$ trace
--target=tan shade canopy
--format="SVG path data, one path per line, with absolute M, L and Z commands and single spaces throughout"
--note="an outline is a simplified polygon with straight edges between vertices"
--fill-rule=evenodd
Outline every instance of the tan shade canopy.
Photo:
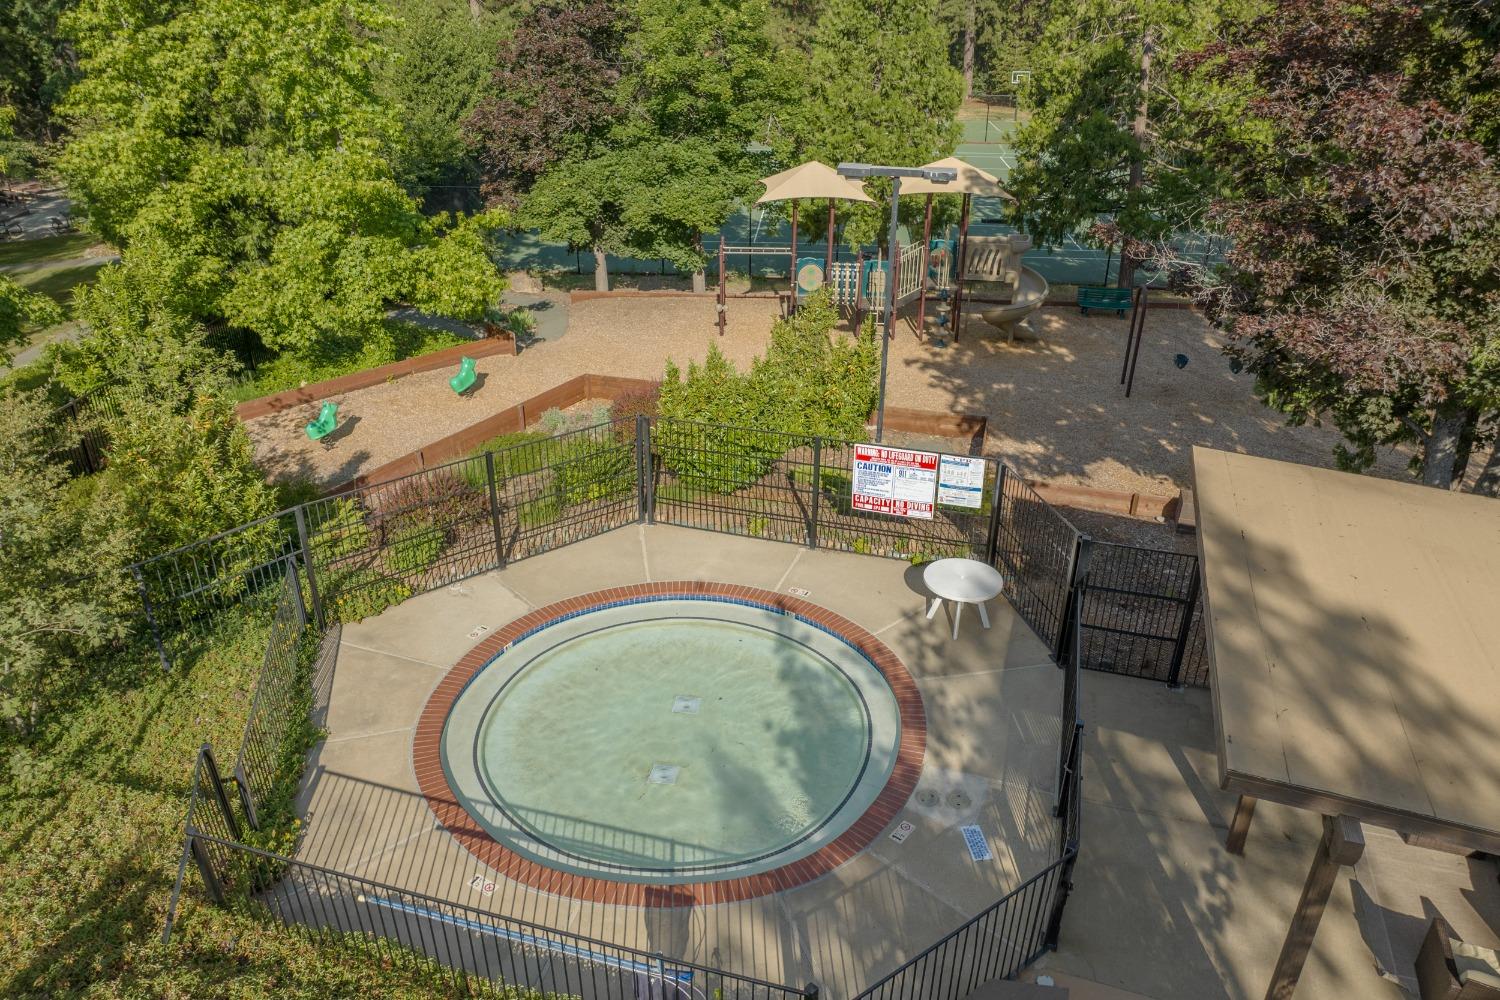
M 865 193 L 862 185 L 851 179 L 840 176 L 834 169 L 818 161 L 809 161 L 800 165 L 762 179 L 767 191 L 757 200 L 757 204 L 797 199 L 833 199 L 872 203 L 874 199 Z
M 998 197 L 1013 201 L 1013 197 L 1001 187 L 998 178 L 955 157 L 948 158 L 922 165 L 926 168 L 944 168 L 956 170 L 957 176 L 954 181 L 942 184 L 919 178 L 902 178 L 900 195 L 957 194 L 966 194 L 983 197 Z

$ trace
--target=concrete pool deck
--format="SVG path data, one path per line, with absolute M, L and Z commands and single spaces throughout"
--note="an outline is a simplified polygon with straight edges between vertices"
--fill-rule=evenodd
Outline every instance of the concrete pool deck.
M 297 858 L 522 920 L 788 984 L 816 981 L 830 998 L 852 996 L 1046 866 L 1054 856 L 1057 825 L 1052 816 L 1062 678 L 1043 644 L 1004 601 L 994 602 L 988 632 L 974 616 L 964 616 L 956 643 L 945 615 L 928 622 L 919 571 L 906 563 L 662 526 L 630 526 L 407 601 L 374 618 L 342 627 L 318 721 L 327 737 L 313 749 L 298 806 L 305 823 Z M 481 864 L 438 824 L 419 790 L 411 758 L 415 725 L 434 687 L 481 637 L 543 606 L 586 592 L 665 580 L 705 580 L 792 594 L 847 618 L 872 632 L 901 659 L 921 690 L 929 727 L 925 764 L 914 795 L 868 848 L 827 875 L 793 889 L 741 902 L 644 908 L 588 902 L 551 895 L 501 877 Z M 979 824 L 994 858 L 973 862 L 958 826 Z M 888 829 L 905 820 L 915 828 L 901 844 L 891 841 Z M 935 805 L 919 804 L 927 791 L 937 793 Z M 651 888 L 674 902 L 670 886 Z

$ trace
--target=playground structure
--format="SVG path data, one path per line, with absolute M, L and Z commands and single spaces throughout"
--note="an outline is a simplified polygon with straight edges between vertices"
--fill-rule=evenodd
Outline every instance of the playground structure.
M 1005 332 L 1009 342 L 1014 342 L 1016 327 L 1044 304 L 1050 289 L 1049 283 L 1040 273 L 1020 263 L 1020 258 L 1031 246 L 1031 239 L 1021 233 L 1004 236 L 971 238 L 965 281 L 982 281 L 998 283 L 1008 288 L 1011 301 L 1006 304 L 981 309 L 979 315 L 983 321 Z
M 861 185 L 814 160 L 761 180 L 767 189 L 756 204 L 792 201 L 790 245 L 732 246 L 721 242 L 718 253 L 717 329 L 722 337 L 727 321 L 727 260 L 731 254 L 778 257 L 787 260 L 791 286 L 785 294 L 789 313 L 801 299 L 826 285 L 835 304 L 852 310 L 856 327 L 868 312 L 884 317 L 887 281 L 895 282 L 895 309 L 917 302 L 916 329 L 919 337 L 925 337 L 929 298 L 936 301 L 935 318 L 940 333 L 950 331 L 956 341 L 961 328 L 966 286 L 978 282 L 999 284 L 1009 293 L 1010 303 L 980 311 L 981 318 L 1014 338 L 1016 326 L 1044 303 L 1050 286 L 1038 272 L 1019 263 L 1032 243 L 1025 235 L 970 237 L 968 230 L 974 197 L 1011 198 L 994 176 L 952 156 L 925 166 L 956 171 L 956 181 L 941 184 L 915 178 L 903 184 L 899 194 L 926 196 L 922 239 L 905 244 L 896 241 L 889 255 L 878 249 L 872 256 L 860 251 L 853 260 L 836 260 L 834 237 L 837 200 L 873 202 Z M 804 199 L 828 200 L 828 241 L 824 258 L 797 255 L 798 202 Z M 957 236 L 932 235 L 933 198 L 940 193 L 963 197 Z

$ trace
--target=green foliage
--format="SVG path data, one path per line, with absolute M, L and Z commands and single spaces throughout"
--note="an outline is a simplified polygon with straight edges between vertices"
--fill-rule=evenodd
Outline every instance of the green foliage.
M 921 0 L 880 0 L 871 4 L 829 3 L 824 7 L 811 40 L 811 53 L 798 73 L 804 90 L 799 104 L 787 113 L 787 126 L 795 146 L 793 163 L 812 158 L 828 163 L 850 161 L 915 166 L 952 154 L 960 132 L 955 118 L 962 96 L 962 77 L 949 65 L 946 34 L 935 19 L 932 5 Z M 881 201 L 876 205 L 855 205 L 842 209 L 845 241 L 852 245 L 885 240 L 889 206 L 889 183 L 872 180 L 866 188 Z M 906 210 L 915 221 L 921 205 L 913 198 Z
M 237 401 L 252 399 L 312 383 L 422 355 L 466 343 L 470 341 L 447 330 L 418 323 L 387 319 L 377 332 L 362 341 L 340 340 L 326 343 L 310 353 L 283 353 L 259 364 L 251 377 L 232 386 L 230 397 Z
M 455 224 L 448 218 L 425 219 L 396 181 L 387 155 L 399 132 L 397 118 L 372 93 L 369 64 L 379 50 L 369 36 L 391 23 L 373 3 L 322 0 L 241 5 L 227 1 L 158 3 L 122 21 L 108 0 L 85 0 L 69 17 L 84 73 L 64 104 L 76 133 L 59 162 L 73 196 L 99 234 L 122 249 L 123 260 L 103 270 L 93 316 L 126 331 L 179 331 L 198 321 L 247 327 L 271 350 L 311 351 L 325 341 L 366 336 L 377 330 L 389 304 L 404 301 L 462 318 L 476 317 L 499 293 L 504 282 L 480 247 L 479 233 L 501 221 L 491 215 Z
M 50 141 L 56 134 L 52 111 L 77 72 L 65 38 L 58 28 L 59 19 L 73 0 L 7 0 L 0 8 L 0 78 L 0 103 L 9 105 L 18 118 L 17 125 L 28 146 L 35 150 L 35 143 Z M 0 135 L 0 150 L 14 141 L 8 135 Z M 6 165 L 0 161 L 0 174 L 7 171 Z M 19 165 L 12 161 L 11 169 Z M 23 162 L 22 169 L 31 165 Z
M 0 275 L 0 364 L 8 364 L 11 359 L 11 349 L 24 341 L 26 332 L 31 328 L 51 325 L 62 321 L 61 309 L 50 298 L 28 291 L 6 276 Z M 11 137 L 14 111 L 0 104 L 0 174 L 7 170 L 3 143 Z M 3 41 L 4 28 L 0 28 L 0 41 Z
M 79 500 L 70 492 L 67 470 L 52 448 L 67 430 L 57 426 L 50 405 L 41 392 L 9 393 L 0 399 L 0 559 L 7 568 L 0 575 L 0 725 L 30 730 L 51 707 L 69 670 L 78 668 L 83 658 L 125 635 L 133 590 L 122 569 L 129 546 L 121 498 L 105 494 Z
M 272 514 L 276 509 L 276 490 L 266 483 L 255 463 L 248 435 L 226 399 L 193 391 L 190 387 L 158 383 L 150 387 L 126 387 L 120 394 L 121 417 L 108 423 L 107 468 L 97 476 L 99 495 L 117 498 L 122 504 L 137 558 L 151 556 Z M 266 525 L 267 544 L 277 527 Z
M 413 521 L 403 525 L 390 536 L 383 552 L 386 567 L 392 573 L 402 577 L 420 575 L 434 564 L 447 546 L 448 540 L 441 526 Z
M 565 507 L 623 496 L 636 489 L 636 474 L 633 449 L 617 441 L 613 436 L 599 437 L 584 432 L 572 438 L 551 457 L 552 473 L 561 504 Z
M 763 167 L 745 151 L 761 134 L 778 96 L 777 67 L 766 30 L 767 8 L 762 0 L 641 0 L 631 9 L 635 19 L 625 40 L 616 39 L 624 69 L 618 88 L 606 96 L 586 89 L 576 100 L 597 103 L 597 119 L 580 122 L 566 141 L 558 141 L 523 203 L 519 221 L 550 239 L 604 253 L 665 258 L 684 271 L 700 270 L 706 259 L 699 242 L 700 233 L 717 229 L 752 188 Z M 569 94 L 591 86 L 587 81 L 565 81 Z
M 741 374 L 714 344 L 702 366 L 692 363 L 685 374 L 669 361 L 660 394 L 659 409 L 663 417 L 756 430 L 681 427 L 667 422 L 658 431 L 658 447 L 668 468 L 714 492 L 728 493 L 752 485 L 769 471 L 772 463 L 799 440 L 816 434 L 845 440 L 862 436 L 864 424 L 877 399 L 878 349 L 873 323 L 867 323 L 857 338 L 834 338 L 831 333 L 838 316 L 825 290 L 808 298 L 794 317 L 775 323 L 766 355 L 753 361 L 749 371 Z
M 1025 229 L 1041 242 L 1058 242 L 1107 215 L 1126 237 L 1150 241 L 1201 223 L 1210 199 L 1224 190 L 1218 161 L 1194 134 L 1214 130 L 1231 135 L 1244 128 L 1248 91 L 1242 87 L 1218 85 L 1178 58 L 1214 39 L 1231 23 L 1246 16 L 1260 0 L 1235 0 L 1230 5 L 1208 0 L 1087 0 L 1057 5 L 1036 53 L 1025 96 L 1033 115 L 1017 134 L 1018 165 L 1007 185 L 1018 200 L 1017 210 Z M 1142 51 L 1148 47 L 1152 56 L 1144 136 L 1136 136 L 1134 123 L 1142 101 Z
M 495 50 L 506 30 L 508 18 L 485 7 L 477 15 L 461 0 L 392 0 L 393 21 L 381 34 L 382 51 L 372 64 L 374 94 L 386 105 L 398 111 L 403 135 L 394 162 L 397 178 L 409 188 L 422 189 L 430 185 L 462 185 L 476 182 L 478 174 L 461 133 L 460 122 L 473 111 L 491 75 Z

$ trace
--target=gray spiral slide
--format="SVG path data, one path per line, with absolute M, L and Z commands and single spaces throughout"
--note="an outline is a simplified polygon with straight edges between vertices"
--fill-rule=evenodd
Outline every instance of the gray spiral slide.
M 1009 342 L 1015 340 L 1015 326 L 1028 317 L 1044 303 L 1049 292 L 1049 284 L 1043 276 L 1031 268 L 1020 265 L 1011 303 L 981 310 L 980 315 L 984 321 L 1006 332 Z

